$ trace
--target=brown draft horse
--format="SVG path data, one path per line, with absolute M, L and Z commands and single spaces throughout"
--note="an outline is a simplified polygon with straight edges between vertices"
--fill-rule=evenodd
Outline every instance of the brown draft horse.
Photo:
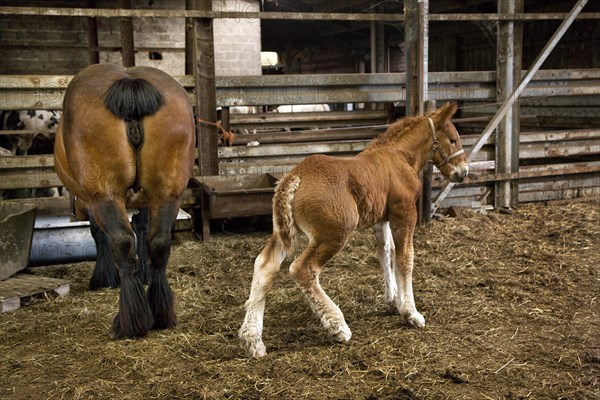
M 171 247 L 171 230 L 178 212 L 182 195 L 188 183 L 194 162 L 195 130 L 192 106 L 184 89 L 169 75 L 155 68 L 143 67 L 126 68 L 110 64 L 97 64 L 84 69 L 73 78 L 66 91 L 63 104 L 63 116 L 57 129 L 54 156 L 57 173 L 72 196 L 76 197 L 75 205 L 77 218 L 89 219 L 91 231 L 97 246 L 97 262 L 90 284 L 91 289 L 120 286 L 119 311 L 113 322 L 112 336 L 118 338 L 143 336 L 151 329 L 161 329 L 176 325 L 173 295 L 166 276 L 166 269 Z M 134 231 L 128 219 L 127 208 L 139 209 L 139 214 L 133 219 Z M 146 256 L 149 260 L 149 271 L 144 274 Z M 149 282 L 147 296 L 142 284 Z
M 347 342 L 352 336 L 341 311 L 320 286 L 319 276 L 325 264 L 340 251 L 353 231 L 358 227 L 373 226 L 378 245 L 378 254 L 385 276 L 385 298 L 388 305 L 402 316 L 408 324 L 419 328 L 425 325 L 425 318 L 417 311 L 413 297 L 412 276 L 414 254 L 413 237 L 417 216 L 416 201 L 421 183 L 417 174 L 427 162 L 432 161 L 450 181 L 462 182 L 468 173 L 467 162 L 457 130 L 449 120 L 457 108 L 457 104 L 447 104 L 428 116 L 407 118 L 393 124 L 361 153 L 352 158 L 340 158 L 322 155 L 310 156 L 299 164 L 281 180 L 277 187 L 273 201 L 273 234 L 256 260 L 250 295 L 246 303 L 246 315 L 239 332 L 242 346 L 250 357 L 263 357 L 266 353 L 262 333 L 265 298 L 286 256 L 292 253 L 299 232 L 305 234 L 309 240 L 308 246 L 290 266 L 290 273 L 302 290 L 325 329 L 337 342 Z

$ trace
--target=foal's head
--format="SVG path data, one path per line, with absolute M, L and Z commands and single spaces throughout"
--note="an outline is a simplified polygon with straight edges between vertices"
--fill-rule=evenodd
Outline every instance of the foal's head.
M 459 135 L 455 127 L 450 120 L 457 109 L 457 103 L 447 103 L 429 115 L 428 120 L 430 133 L 433 139 L 430 161 L 439 168 L 444 176 L 453 182 L 462 182 L 468 174 L 467 158 L 462 147 L 462 143 Z

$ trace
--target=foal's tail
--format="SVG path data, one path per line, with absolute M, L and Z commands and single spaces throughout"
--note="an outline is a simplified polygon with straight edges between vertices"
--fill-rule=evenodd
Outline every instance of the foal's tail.
M 288 174 L 278 183 L 273 199 L 273 231 L 279 238 L 282 243 L 286 253 L 290 253 L 295 245 L 298 233 L 292 213 L 292 206 L 295 193 L 300 183 L 300 177 L 294 175 Z
M 116 116 L 126 122 L 128 140 L 135 149 L 139 148 L 143 142 L 144 138 L 143 126 L 141 122 L 144 117 L 156 113 L 164 103 L 163 95 L 149 82 L 142 78 L 122 78 L 112 84 L 105 95 L 104 102 L 106 107 Z

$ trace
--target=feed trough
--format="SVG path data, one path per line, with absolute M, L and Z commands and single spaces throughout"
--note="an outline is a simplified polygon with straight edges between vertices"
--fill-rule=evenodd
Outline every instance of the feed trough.
M 268 215 L 272 213 L 272 200 L 278 176 L 271 174 L 255 174 L 253 175 L 219 176 L 212 176 L 194 177 L 195 182 L 201 187 L 200 200 L 201 205 L 202 235 L 203 240 L 209 240 L 209 219 L 224 218 L 232 218 Z

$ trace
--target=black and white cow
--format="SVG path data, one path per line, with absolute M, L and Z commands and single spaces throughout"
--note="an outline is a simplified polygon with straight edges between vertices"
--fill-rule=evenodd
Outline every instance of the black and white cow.
M 62 114 L 62 111 L 48 110 L 25 110 L 21 111 L 3 111 L 0 115 L 1 130 L 37 130 L 44 131 L 50 129 L 56 128 Z M 26 155 L 32 146 L 35 138 L 40 135 L 52 143 L 54 134 L 44 132 L 40 132 L 42 133 L 5 135 L 0 135 L 1 140 L 0 145 L 10 150 L 13 155 Z

